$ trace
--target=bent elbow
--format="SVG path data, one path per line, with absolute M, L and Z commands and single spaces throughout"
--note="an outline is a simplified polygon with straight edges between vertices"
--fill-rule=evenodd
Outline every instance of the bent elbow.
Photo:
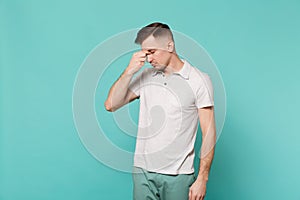
M 111 112 L 113 112 L 113 109 L 109 107 L 105 107 L 106 111 Z
M 114 112 L 116 109 L 113 108 L 110 102 L 106 101 L 105 101 L 104 105 L 106 110 L 109 112 Z
M 107 111 L 112 112 L 113 112 L 112 107 L 110 103 L 107 102 L 109 101 L 105 101 L 104 106 Z

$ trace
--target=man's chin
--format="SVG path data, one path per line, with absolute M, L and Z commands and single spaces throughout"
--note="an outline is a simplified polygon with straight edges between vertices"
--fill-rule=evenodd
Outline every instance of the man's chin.
M 160 65 L 154 64 L 153 63 L 152 67 L 158 70 L 163 70 L 164 68 L 165 67 Z

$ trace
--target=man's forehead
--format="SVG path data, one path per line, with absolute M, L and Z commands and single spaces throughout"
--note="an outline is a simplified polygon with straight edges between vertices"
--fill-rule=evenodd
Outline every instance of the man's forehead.
M 160 39 L 156 39 L 152 36 L 150 36 L 144 40 L 141 45 L 141 48 L 146 51 L 148 51 L 154 49 L 161 49 L 163 45 L 161 40 Z
M 150 43 L 145 43 L 144 45 L 144 42 L 141 46 L 142 49 L 146 51 L 150 51 L 150 50 L 162 48 L 160 46 L 155 43 L 152 43 L 148 44 Z
M 160 44 L 150 44 L 148 45 L 142 44 L 141 47 L 142 50 L 146 52 L 153 51 L 151 50 L 156 50 L 161 49 L 159 50 L 164 50 L 163 45 L 162 44 L 158 45 Z

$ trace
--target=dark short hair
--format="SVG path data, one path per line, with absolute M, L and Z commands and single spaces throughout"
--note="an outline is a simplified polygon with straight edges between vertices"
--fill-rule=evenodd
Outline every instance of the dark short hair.
M 143 41 L 151 35 L 155 38 L 163 36 L 168 36 L 174 41 L 172 32 L 171 31 L 170 27 L 166 24 L 165 24 L 158 22 L 154 22 L 144 27 L 140 30 L 138 31 L 137 36 L 135 40 L 135 43 L 138 44 L 142 44 Z

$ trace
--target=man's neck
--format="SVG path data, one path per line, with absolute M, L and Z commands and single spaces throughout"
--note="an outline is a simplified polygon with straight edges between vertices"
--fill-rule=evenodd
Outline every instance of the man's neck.
M 181 70 L 184 64 L 184 62 L 179 58 L 177 54 L 173 54 L 167 67 L 165 68 L 164 73 L 167 75 L 169 75 L 173 73 L 173 72 L 177 72 Z

